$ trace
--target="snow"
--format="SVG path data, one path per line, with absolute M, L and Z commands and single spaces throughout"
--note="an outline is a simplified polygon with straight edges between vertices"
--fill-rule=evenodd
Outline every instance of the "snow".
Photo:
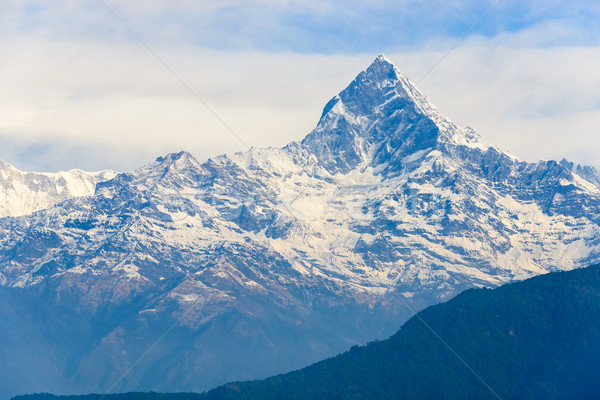
M 459 128 L 442 116 L 402 73 L 396 70 L 396 78 L 376 83 L 386 95 L 372 115 L 355 114 L 340 98 L 305 144 L 293 143 L 283 148 L 254 149 L 216 158 L 200 164 L 188 152 L 169 155 L 130 173 L 116 177 L 112 172 L 89 173 L 75 171 L 53 174 L 26 174 L 2 164 L 0 194 L 3 216 L 27 215 L 15 222 L 22 231 L 37 233 L 48 226 L 60 237 L 56 248 L 42 249 L 44 261 L 75 254 L 84 262 L 64 272 L 76 276 L 116 274 L 135 284 L 143 281 L 166 285 L 174 275 L 194 281 L 168 291 L 178 302 L 204 304 L 210 296 L 232 296 L 250 293 L 279 293 L 286 289 L 337 291 L 341 296 L 377 301 L 400 284 L 407 300 L 425 295 L 442 299 L 453 294 L 454 286 L 494 286 L 554 270 L 575 268 L 600 259 L 598 218 L 600 189 L 575 174 L 572 180 L 554 177 L 559 186 L 576 185 L 574 199 L 592 208 L 571 216 L 564 212 L 545 213 L 537 202 L 527 197 L 529 188 L 521 189 L 486 180 L 471 163 L 491 148 L 470 128 Z M 390 116 L 396 116 L 406 110 L 386 110 L 398 96 L 408 96 L 424 116 L 436 122 L 441 133 L 432 147 L 396 155 L 396 149 L 387 136 L 371 137 Z M 324 149 L 342 118 L 352 127 L 351 143 L 340 143 L 342 150 L 357 150 L 358 164 L 337 169 L 329 164 L 340 149 Z M 39 264 L 12 265 L 0 257 L 0 285 L 25 286 L 41 282 L 31 274 Z M 21 240 L 4 219 L 4 255 Z M 510 177 L 518 176 L 517 159 L 497 149 Z M 77 216 L 84 220 L 90 215 L 94 223 L 88 230 L 70 229 L 65 222 Z M 97 182 L 112 179 L 96 195 L 107 208 L 95 209 L 91 200 Z M 390 126 L 389 136 L 401 135 L 408 126 Z M 97 254 L 107 244 L 120 248 L 123 252 Z M 376 161 L 376 149 L 386 148 L 390 157 Z M 247 226 L 237 220 L 244 205 L 247 212 Z M 117 180 L 122 179 L 133 193 L 121 192 Z M 553 197 L 557 207 L 568 200 L 557 195 Z M 544 164 L 530 164 L 531 169 L 544 168 Z M 382 55 L 377 61 L 390 63 Z
M 80 170 L 73 170 L 54 173 L 44 173 L 22 172 L 6 163 L 2 162 L 0 166 L 2 173 L 2 178 L 0 182 L 0 217 L 26 215 L 40 210 L 49 208 L 56 204 L 69 199 L 93 195 L 97 183 L 114 178 L 117 174 L 112 171 L 104 171 L 88 173 Z

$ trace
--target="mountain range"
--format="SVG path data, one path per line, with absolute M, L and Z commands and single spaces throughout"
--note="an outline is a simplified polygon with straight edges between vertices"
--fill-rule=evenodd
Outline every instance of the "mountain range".
M 469 289 L 445 303 L 429 307 L 411 318 L 398 332 L 388 339 L 354 347 L 345 353 L 296 371 L 259 381 L 233 382 L 205 393 L 135 393 L 75 396 L 57 396 L 42 394 L 15 397 L 14 400 L 174 400 L 371 399 L 545 399 L 596 399 L 600 390 L 600 297 L 600 264 L 571 271 L 551 273 L 494 289 Z
M 473 129 L 459 127 L 443 116 L 389 60 L 381 55 L 325 106 L 317 127 L 302 140 L 280 148 L 253 149 L 200 162 L 187 152 L 170 154 L 136 170 L 111 176 L 111 172 L 81 175 L 81 185 L 94 191 L 72 191 L 62 199 L 64 180 L 43 175 L 45 184 L 37 187 L 34 179 L 25 180 L 28 190 L 14 189 L 23 175 L 2 173 L 3 192 L 17 198 L 0 219 L 0 361 L 9 367 L 0 380 L 4 396 L 30 392 L 79 393 L 141 390 L 200 391 L 234 380 L 255 379 L 298 368 L 361 344 L 392 335 L 413 313 L 474 287 L 493 287 L 553 271 L 576 269 L 596 262 L 600 255 L 600 174 L 592 167 L 577 166 L 567 161 L 525 162 L 483 141 Z M 19 199 L 19 193 L 35 193 L 48 199 L 43 204 Z
M 55 205 L 72 198 L 89 196 L 93 195 L 97 183 L 111 179 L 117 175 L 114 171 L 103 171 L 91 173 L 79 170 L 73 170 L 55 173 L 41 173 L 23 172 L 0 160 L 0 218 L 12 216 L 13 217 L 27 215 L 37 211 L 50 208 Z
M 390 339 L 352 348 L 349 352 L 298 371 L 261 381 L 229 384 L 198 398 L 208 400 L 335 399 L 593 399 L 600 393 L 600 264 L 574 271 L 552 273 L 495 289 L 469 289 L 446 303 L 430 307 L 413 317 Z

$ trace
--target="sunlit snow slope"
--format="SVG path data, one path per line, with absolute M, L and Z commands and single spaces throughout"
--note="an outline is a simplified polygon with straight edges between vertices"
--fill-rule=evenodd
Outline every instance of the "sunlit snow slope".
M 41 173 L 23 172 L 0 160 L 0 217 L 15 216 L 23 216 L 52 206 L 68 199 L 76 197 L 90 196 L 94 194 L 96 183 L 113 178 L 117 173 L 110 171 L 103 171 L 90 173 L 79 170 L 71 170 L 66 172 L 50 173 Z

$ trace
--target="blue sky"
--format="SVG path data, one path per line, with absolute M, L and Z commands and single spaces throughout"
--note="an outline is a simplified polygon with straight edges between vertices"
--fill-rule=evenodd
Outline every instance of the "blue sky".
M 489 38 L 508 33 L 516 33 L 534 29 L 542 29 L 548 36 L 537 38 L 537 45 L 593 45 L 598 44 L 600 7 L 595 1 L 566 2 L 562 1 L 414 1 L 312 1 L 177 1 L 151 0 L 142 4 L 120 0 L 105 0 L 107 4 L 126 20 L 146 39 L 153 42 L 187 42 L 200 47 L 231 51 L 248 50 L 279 52 L 334 54 L 348 54 L 415 50 L 461 36 L 484 14 L 495 4 L 494 10 L 473 31 L 473 35 Z M 74 35 L 110 41 L 126 39 L 130 35 L 115 22 L 100 0 L 68 1 L 8 1 L 0 8 L 4 15 L 3 33 L 42 34 L 69 40 Z
M 120 0 L 104 0 L 246 143 L 256 146 L 278 146 L 301 138 L 313 128 L 326 101 L 350 82 L 380 52 L 386 53 L 452 121 L 474 127 L 486 140 L 530 161 L 563 157 L 599 166 L 600 127 L 600 6 L 597 2 L 519 1 L 330 1 L 150 0 L 144 3 Z M 187 149 L 200 159 L 244 148 L 139 41 L 100 0 L 4 1 L 0 5 L 0 48 L 4 59 L 0 70 L 0 158 L 26 170 L 55 170 L 72 168 L 129 170 L 171 151 Z M 450 54 L 424 79 L 420 79 L 494 4 L 494 8 Z

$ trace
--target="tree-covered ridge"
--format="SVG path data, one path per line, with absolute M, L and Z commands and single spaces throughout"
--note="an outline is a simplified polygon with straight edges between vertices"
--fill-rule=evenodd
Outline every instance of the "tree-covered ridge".
M 470 289 L 445 303 L 430 307 L 414 316 L 391 338 L 361 347 L 355 346 L 348 352 L 297 371 L 259 381 L 231 383 L 200 395 L 180 394 L 133 393 L 105 396 L 104 400 L 157 400 L 162 399 L 193 400 L 346 399 L 586 399 L 600 397 L 600 264 L 583 269 L 549 274 L 495 289 Z M 57 400 L 52 395 L 20 396 L 14 400 Z M 101 395 L 67 397 L 73 400 L 99 400 Z
M 495 289 L 477 289 L 467 290 L 449 302 L 430 307 L 411 319 L 390 339 L 355 348 L 346 353 L 301 370 L 260 381 L 229 384 L 209 392 L 203 399 L 421 399 L 547 399 L 600 398 L 600 265 L 584 269 L 549 274 Z

